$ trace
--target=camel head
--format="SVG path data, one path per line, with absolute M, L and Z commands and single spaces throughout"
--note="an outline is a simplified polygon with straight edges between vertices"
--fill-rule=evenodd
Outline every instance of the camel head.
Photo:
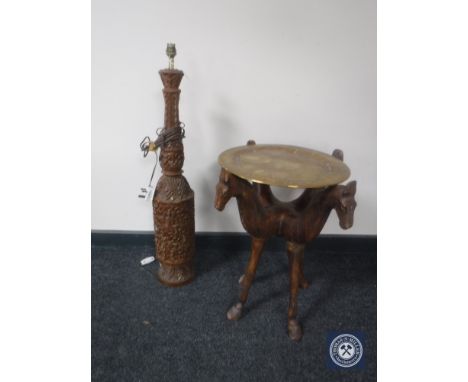
M 347 184 L 335 186 L 333 190 L 333 208 L 336 210 L 339 220 L 340 227 L 343 229 L 348 229 L 352 227 L 353 223 L 354 210 L 357 204 L 355 200 L 356 186 L 356 181 L 352 181 Z
M 218 182 L 216 186 L 215 207 L 217 210 L 222 211 L 227 203 L 231 197 L 236 196 L 236 188 L 234 183 L 232 174 L 231 174 L 222 168 L 220 172 L 219 178 Z

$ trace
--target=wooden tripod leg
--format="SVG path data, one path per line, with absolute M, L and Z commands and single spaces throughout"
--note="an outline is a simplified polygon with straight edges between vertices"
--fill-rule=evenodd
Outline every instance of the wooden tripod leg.
M 249 290 L 254 279 L 256 271 L 265 243 L 265 239 L 261 239 L 252 237 L 252 250 L 245 273 L 241 278 L 240 283 L 240 291 L 239 302 L 235 304 L 228 310 L 227 315 L 228 320 L 237 320 L 241 318 L 242 312 L 243 307 L 246 301 L 248 296 Z
M 309 287 L 309 283 L 306 279 L 304 275 L 304 251 L 303 249 L 300 255 L 300 279 L 299 284 L 302 289 L 305 289 Z
M 299 282 L 299 287 L 303 289 L 304 289 L 308 288 L 310 284 L 307 280 L 304 275 L 304 252 L 303 250 L 299 257 L 299 267 L 300 271 Z M 292 260 L 292 253 L 288 251 L 288 256 L 289 264 L 291 264 Z
M 297 319 L 297 299 L 301 274 L 301 257 L 304 251 L 304 245 L 291 242 L 287 242 L 287 249 L 289 261 L 290 291 L 290 298 L 288 310 L 288 334 L 290 338 L 295 341 L 299 341 L 302 337 L 302 329 Z

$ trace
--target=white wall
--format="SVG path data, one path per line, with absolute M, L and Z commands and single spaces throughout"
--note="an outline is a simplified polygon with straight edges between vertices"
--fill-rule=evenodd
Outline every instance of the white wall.
M 248 139 L 255 139 L 257 143 L 279 143 L 299 145 L 330 153 L 335 148 L 341 148 L 358 187 L 354 228 L 347 231 L 340 230 L 334 211 L 322 233 L 376 234 L 376 5 L 374 0 L 271 0 L 239 1 L 203 0 L 92 0 L 92 229 L 121 230 L 152 230 L 152 204 L 137 198 L 139 187 L 147 184 L 154 164 L 154 154 L 144 159 L 137 145 L 145 135 L 155 138 L 155 129 L 162 126 L 164 106 L 158 70 L 167 66 L 165 52 L 166 42 L 175 42 L 177 47 L 176 67 L 186 72 L 181 84 L 180 120 L 186 123 L 185 156 L 185 175 L 195 192 L 196 231 L 242 231 L 235 201 L 231 201 L 223 213 L 213 208 L 214 190 L 219 170 L 216 160 L 219 153 L 230 147 L 245 144 Z M 288 190 L 279 190 L 278 197 L 287 198 L 297 194 Z

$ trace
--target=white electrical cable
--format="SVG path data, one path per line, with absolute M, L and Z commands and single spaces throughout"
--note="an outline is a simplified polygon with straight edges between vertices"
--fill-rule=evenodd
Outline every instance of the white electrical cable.
M 151 263 L 155 261 L 155 257 L 154 256 L 150 256 L 145 258 L 140 261 L 141 266 L 143 266 Z

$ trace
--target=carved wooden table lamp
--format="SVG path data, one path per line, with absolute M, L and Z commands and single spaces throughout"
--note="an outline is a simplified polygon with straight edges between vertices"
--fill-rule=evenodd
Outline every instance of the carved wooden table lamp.
M 227 319 L 238 320 L 241 316 L 266 240 L 274 235 L 286 238 L 289 262 L 290 294 L 288 313 L 288 335 L 292 340 L 299 341 L 302 337 L 302 329 L 297 319 L 297 297 L 299 288 L 307 288 L 309 284 L 304 278 L 303 261 L 305 243 L 317 237 L 325 224 L 332 209 L 336 210 L 341 228 L 346 229 L 352 226 L 355 206 L 356 181 L 352 181 L 345 185 L 337 185 L 349 177 L 350 171 L 343 161 L 343 154 L 341 150 L 335 150 L 332 156 L 316 151 L 294 146 L 276 145 L 256 145 L 254 141 L 249 141 L 246 146 L 237 147 L 224 152 L 218 157 L 218 162 L 222 168 L 216 188 L 215 208 L 221 211 L 232 196 L 236 198 L 242 224 L 252 238 L 252 250 L 245 273 L 240 280 L 240 293 L 239 302 L 233 305 L 227 312 Z M 275 198 L 269 185 L 293 188 L 304 188 L 302 195 L 290 202 L 282 202 Z
M 170 286 L 182 286 L 192 281 L 194 277 L 194 270 L 193 261 L 195 246 L 194 194 L 183 174 L 184 150 L 182 140 L 185 135 L 184 125 L 179 121 L 179 103 L 180 91 L 179 86 L 184 75 L 183 71 L 174 68 L 174 58 L 176 54 L 175 44 L 168 44 L 166 52 L 169 58 L 169 68 L 160 70 L 159 73 L 164 86 L 163 92 L 165 104 L 164 125 L 156 141 L 144 140 L 140 146 L 146 155 L 150 151 L 156 151 L 160 148 L 159 161 L 161 165 L 163 174 L 158 181 L 153 199 L 153 211 L 156 247 L 156 256 L 160 264 L 157 276 L 161 283 Z

